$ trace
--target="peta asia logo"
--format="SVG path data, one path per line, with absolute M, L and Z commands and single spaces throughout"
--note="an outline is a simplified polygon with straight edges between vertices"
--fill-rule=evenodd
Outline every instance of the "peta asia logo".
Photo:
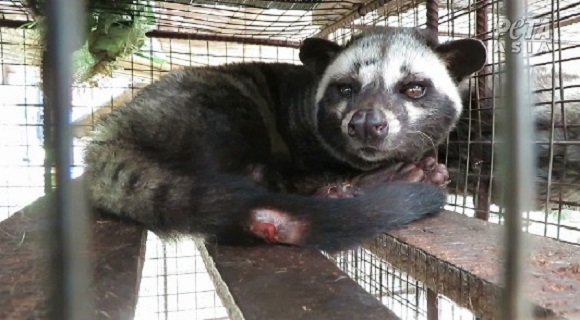
M 504 19 L 500 19 L 498 26 L 494 32 L 494 38 L 498 40 L 498 45 L 495 50 L 503 53 L 508 52 L 519 53 L 523 51 L 529 53 L 550 52 L 552 48 L 550 28 L 549 27 L 550 23 L 546 20 L 534 20 L 526 18 L 521 18 L 514 21 Z M 504 40 L 506 35 L 513 41 L 508 48 Z

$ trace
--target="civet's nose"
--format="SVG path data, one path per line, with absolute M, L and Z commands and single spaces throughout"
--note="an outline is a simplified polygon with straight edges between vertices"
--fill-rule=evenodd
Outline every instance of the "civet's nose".
M 367 110 L 360 110 L 354 113 L 348 125 L 348 134 L 352 137 L 358 137 L 364 139 L 384 139 L 388 133 L 388 124 L 382 112 L 375 109 L 369 109 Z

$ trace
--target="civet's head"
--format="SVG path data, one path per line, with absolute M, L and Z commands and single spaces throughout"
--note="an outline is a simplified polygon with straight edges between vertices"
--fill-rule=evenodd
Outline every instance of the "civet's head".
M 368 29 L 354 38 L 344 47 L 323 39 L 315 38 L 306 39 L 300 49 L 300 60 L 316 74 L 318 81 L 315 97 L 314 122 L 322 143 L 336 156 L 361 169 L 369 169 L 381 162 L 393 159 L 410 160 L 420 156 L 440 142 L 454 126 L 462 110 L 462 103 L 457 85 L 462 80 L 482 68 L 486 60 L 486 48 L 480 40 L 464 39 L 439 44 L 436 36 L 417 28 L 377 28 Z

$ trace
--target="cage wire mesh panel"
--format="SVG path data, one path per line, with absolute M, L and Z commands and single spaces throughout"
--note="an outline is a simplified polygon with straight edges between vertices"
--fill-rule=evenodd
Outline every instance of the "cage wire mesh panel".
M 461 307 L 448 298 L 442 295 L 428 296 L 428 288 L 422 283 L 414 279 L 404 272 L 395 268 L 369 251 L 363 248 L 331 256 L 327 256 L 333 261 L 353 279 L 359 283 L 362 287 L 378 299 L 402 319 L 432 319 L 437 315 L 439 319 L 462 320 L 477 319 L 469 310 Z M 429 303 L 433 303 L 437 306 L 436 310 L 429 310 Z
M 440 29 L 451 37 L 467 35 L 476 36 L 486 42 L 489 51 L 488 66 L 466 86 L 467 109 L 455 132 L 450 135 L 448 143 L 439 155 L 444 157 L 452 176 L 451 192 L 457 196 L 450 199 L 450 209 L 496 222 L 503 223 L 503 211 L 501 207 L 501 181 L 494 175 L 497 171 L 497 158 L 494 147 L 499 141 L 496 135 L 496 112 L 501 107 L 499 101 L 509 89 L 505 85 L 505 53 L 508 49 L 525 51 L 530 69 L 533 105 L 531 111 L 535 117 L 536 137 L 536 150 L 538 154 L 536 210 L 525 215 L 525 229 L 531 233 L 542 235 L 577 244 L 580 240 L 580 215 L 578 211 L 578 150 L 578 113 L 579 57 L 578 44 L 573 35 L 578 33 L 577 21 L 580 14 L 580 4 L 576 1 L 530 1 L 526 3 L 528 16 L 517 21 L 507 22 L 501 2 L 479 1 L 471 5 L 472 10 L 465 9 L 465 4 L 457 3 L 455 12 L 440 17 Z M 507 48 L 501 38 L 503 33 L 509 32 L 518 27 L 528 42 L 528 46 Z
M 42 119 L 42 97 L 40 89 L 40 73 L 38 67 L 30 66 L 26 55 L 17 54 L 23 39 L 23 32 L 19 30 L 0 28 L 0 35 L 1 78 L 0 89 L 0 145 L 2 156 L 0 160 L 0 220 L 7 218 L 12 213 L 18 210 L 44 194 L 43 168 L 44 160 Z
M 136 310 L 135 319 L 218 319 L 225 320 L 229 318 L 217 294 L 213 283 L 193 240 L 184 240 L 177 243 L 167 243 L 162 241 L 154 235 L 150 234 L 147 241 L 147 248 Z
M 95 119 L 130 100 L 138 90 L 174 68 L 222 64 L 245 61 L 261 61 L 298 63 L 296 48 L 304 38 L 318 34 L 343 43 L 366 26 L 426 26 L 428 4 L 424 1 L 309 1 L 295 2 L 254 0 L 206 1 L 119 1 L 91 0 L 89 9 L 92 15 L 112 14 L 117 37 L 130 40 L 131 46 L 123 47 L 102 44 L 82 48 L 87 66 L 83 72 L 92 75 L 91 80 L 77 83 L 73 90 L 73 119 L 75 126 L 75 176 L 82 173 L 82 147 Z M 580 243 L 580 140 L 580 64 L 580 44 L 575 38 L 579 31 L 580 1 L 531 0 L 527 2 L 528 16 L 524 29 L 534 22 L 528 53 L 535 104 L 531 109 L 537 119 L 537 149 L 540 153 L 538 172 L 538 210 L 526 215 L 526 231 L 572 243 Z M 506 48 L 500 40 L 502 32 L 508 32 L 503 5 L 498 1 L 440 1 L 438 32 L 443 40 L 471 36 L 485 40 L 489 53 L 487 68 L 465 84 L 467 109 L 456 130 L 439 150 L 440 161 L 446 163 L 451 173 L 450 195 L 448 209 L 499 223 L 503 222 L 499 185 L 495 173 L 495 112 L 499 107 L 499 100 L 505 90 L 503 65 Z M 0 54 L 2 70 L 0 89 L 0 144 L 3 155 L 0 159 L 0 220 L 44 194 L 47 167 L 44 148 L 40 55 L 42 50 L 38 25 L 29 25 L 34 18 L 42 16 L 42 1 L 2 1 L 0 5 Z M 209 319 L 226 317 L 220 302 L 207 280 L 195 248 L 187 241 L 175 244 L 163 243 L 150 234 L 136 319 Z M 364 287 L 405 319 L 421 319 L 426 317 L 428 296 L 425 286 L 361 248 L 332 258 Z M 439 315 L 444 319 L 473 319 L 471 313 L 454 305 L 443 296 L 438 296 Z M 102 43 L 102 35 L 97 27 L 92 34 L 95 43 Z M 112 57 L 119 58 L 113 69 L 108 63 Z M 117 17 L 119 8 L 126 18 Z

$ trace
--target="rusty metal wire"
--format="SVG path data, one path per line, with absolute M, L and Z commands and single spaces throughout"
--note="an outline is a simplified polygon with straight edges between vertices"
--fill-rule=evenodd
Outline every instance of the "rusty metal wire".
M 438 32 L 439 24 L 439 0 L 427 0 L 426 3 L 427 16 L 426 19 L 426 28 L 432 30 L 436 32 Z
M 535 178 L 538 192 L 535 211 L 526 215 L 525 229 L 530 232 L 577 244 L 580 237 L 580 225 L 575 217 L 578 213 L 580 182 L 576 173 L 580 166 L 576 160 L 576 154 L 579 149 L 577 110 L 580 91 L 578 91 L 578 63 L 580 59 L 580 48 L 573 34 L 578 32 L 578 25 L 574 22 L 580 19 L 580 10 L 578 2 L 565 0 L 555 1 L 553 7 L 549 1 L 535 0 L 527 2 L 527 18 L 536 24 L 523 26 L 533 36 L 526 47 L 532 78 L 532 110 L 536 118 L 535 149 L 539 157 Z M 500 1 L 480 0 L 469 5 L 461 1 L 453 1 L 443 6 L 454 9 L 440 15 L 440 33 L 453 37 L 474 36 L 486 42 L 490 56 L 487 66 L 469 83 L 471 100 L 459 125 L 462 130 L 450 136 L 443 156 L 452 173 L 451 192 L 458 196 L 451 199 L 449 208 L 474 216 L 503 224 L 504 216 L 500 191 L 502 184 L 496 179 L 497 161 L 495 151 L 499 142 L 496 135 L 497 112 L 502 108 L 496 103 L 506 94 L 505 77 L 505 51 L 510 50 L 501 39 L 499 30 L 506 18 L 504 6 Z M 475 17 L 475 33 L 469 33 L 470 17 Z

